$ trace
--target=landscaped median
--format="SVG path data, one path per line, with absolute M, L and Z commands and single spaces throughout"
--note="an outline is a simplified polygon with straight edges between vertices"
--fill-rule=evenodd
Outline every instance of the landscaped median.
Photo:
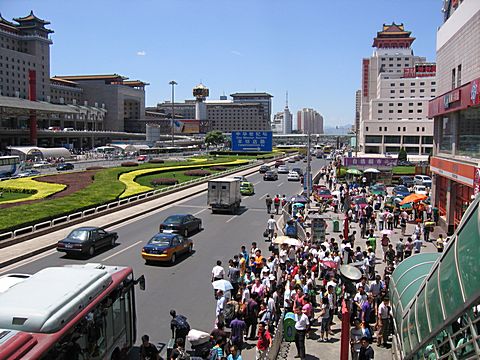
M 227 162 L 203 163 L 200 166 L 199 164 L 193 165 L 175 166 L 158 168 L 142 169 L 125 173 L 120 175 L 119 179 L 125 186 L 125 190 L 120 196 L 120 198 L 123 198 L 135 195 L 152 190 L 152 187 L 145 186 L 138 183 L 134 180 L 138 177 L 152 174 L 172 171 L 179 170 L 192 169 L 201 167 L 224 166 L 239 166 L 248 164 L 249 161 L 247 160 L 238 159 L 233 161 Z
M 66 185 L 60 184 L 55 184 L 36 181 L 32 178 L 22 178 L 18 179 L 13 179 L 2 181 L 0 184 L 0 192 L 15 192 L 32 194 L 29 196 L 11 200 L 2 201 L 1 204 L 20 202 L 28 200 L 37 200 L 46 198 L 52 195 L 65 189 Z

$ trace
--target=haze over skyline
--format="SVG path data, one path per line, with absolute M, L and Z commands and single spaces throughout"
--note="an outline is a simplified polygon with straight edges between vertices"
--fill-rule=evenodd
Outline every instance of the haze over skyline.
M 106 0 L 102 1 L 62 2 L 58 0 L 4 0 L 0 9 L 1 14 L 6 20 L 27 15 L 32 9 L 38 17 L 51 22 L 53 44 L 51 48 L 51 75 L 94 74 L 116 73 L 151 83 L 146 89 L 146 102 L 148 106 L 171 99 L 169 80 L 175 80 L 178 84 L 175 90 L 177 102 L 192 98 L 191 89 L 201 81 L 210 89 L 210 99 L 218 99 L 220 95 L 241 91 L 266 91 L 273 95 L 273 113 L 283 110 L 287 89 L 289 94 L 289 107 L 293 113 L 304 107 L 314 108 L 324 116 L 326 128 L 354 123 L 355 91 L 360 88 L 362 58 L 371 56 L 373 38 L 385 23 L 403 23 L 416 39 L 412 46 L 416 55 L 426 56 L 429 61 L 435 61 L 435 41 L 436 29 L 441 23 L 441 0 L 371 0 L 367 2 L 344 0 L 326 3 L 312 0 L 293 1 L 289 0 L 246 0 L 241 2 L 213 0 L 200 1 L 190 0 L 154 1 L 142 0 L 135 2 Z

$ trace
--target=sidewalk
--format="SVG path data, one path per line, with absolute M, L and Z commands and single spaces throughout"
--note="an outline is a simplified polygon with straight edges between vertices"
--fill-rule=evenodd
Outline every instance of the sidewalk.
M 320 330 L 319 325 L 315 324 L 312 328 L 310 339 L 306 339 L 306 360 L 325 359 L 340 359 L 340 350 L 341 320 L 335 315 L 334 320 L 335 325 L 332 328 L 335 334 L 330 336 L 330 343 L 318 342 Z M 391 339 L 389 342 L 389 348 L 378 347 L 375 343 L 371 345 L 375 353 L 375 360 L 392 360 Z M 415 227 L 415 224 L 407 224 L 406 235 L 402 236 L 400 227 L 393 230 L 392 234 L 389 236 L 394 249 L 401 236 L 405 241 L 407 237 L 411 236 Z M 385 265 L 382 261 L 383 255 L 381 246 L 377 246 L 376 253 L 377 263 L 375 272 L 383 277 Z M 358 223 L 350 223 L 349 232 L 357 231 L 357 236 L 355 246 L 360 246 L 364 249 L 366 239 L 360 239 L 360 228 Z M 343 227 L 340 225 L 340 232 L 333 233 L 333 227 L 332 222 L 328 222 L 327 232 L 326 234 L 327 238 L 335 237 L 338 240 L 343 231 Z M 289 350 L 286 359 L 291 360 L 295 360 L 296 350 L 295 343 L 289 343 Z M 437 252 L 436 248 L 432 242 L 424 243 L 421 252 Z M 338 219 L 341 225 L 343 222 L 343 214 L 328 211 L 327 214 L 331 216 L 333 221 Z M 441 232 L 444 236 L 447 236 L 438 225 L 430 235 L 430 239 L 436 239 Z M 376 234 L 380 233 L 377 230 Z

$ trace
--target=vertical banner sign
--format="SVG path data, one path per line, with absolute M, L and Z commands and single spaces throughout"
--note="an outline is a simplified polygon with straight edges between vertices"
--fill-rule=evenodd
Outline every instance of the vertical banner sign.
M 474 195 L 477 196 L 477 195 L 480 191 L 480 168 L 476 167 L 475 169 L 474 180 Z

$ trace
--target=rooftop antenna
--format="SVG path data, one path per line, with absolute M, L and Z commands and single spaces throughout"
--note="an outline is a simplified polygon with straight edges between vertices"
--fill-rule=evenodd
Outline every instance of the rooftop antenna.
M 288 89 L 286 92 L 286 108 L 288 108 Z

